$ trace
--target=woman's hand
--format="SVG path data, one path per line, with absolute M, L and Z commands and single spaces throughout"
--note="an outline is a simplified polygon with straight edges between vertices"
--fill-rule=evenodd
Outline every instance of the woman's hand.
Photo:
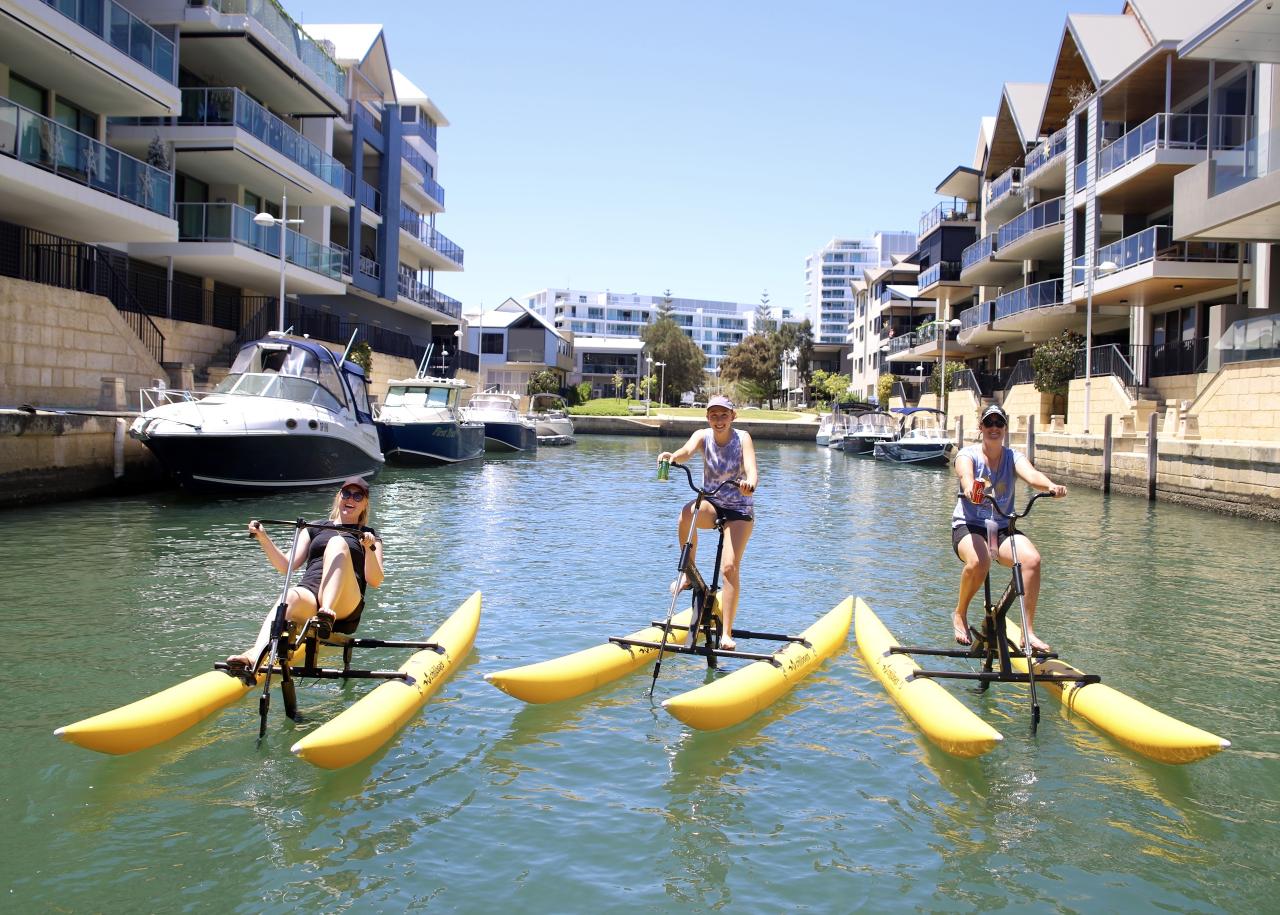
M 259 520 L 254 519 L 249 522 L 248 526 L 248 530 L 251 537 L 260 540 L 266 534 Z
M 673 454 L 670 452 L 666 452 L 664 451 L 658 456 L 657 463 L 660 464 L 665 461 L 669 462 L 672 460 Z
M 1051 484 L 1047 490 L 1050 495 L 1055 498 L 1064 498 L 1067 494 L 1067 488 L 1065 485 L 1055 484 Z
M 740 480 L 737 484 L 740 493 L 744 496 L 752 496 L 755 490 L 755 485 L 745 480 Z
M 369 531 L 362 532 L 361 543 L 365 550 L 370 551 L 376 551 L 377 539 L 375 535 Z

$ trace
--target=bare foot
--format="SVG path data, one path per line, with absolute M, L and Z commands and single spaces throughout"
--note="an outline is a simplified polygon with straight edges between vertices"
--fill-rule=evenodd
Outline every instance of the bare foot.
M 1023 646 L 1025 652 L 1025 646 L 1029 643 L 1034 652 L 1043 653 L 1052 653 L 1051 647 L 1040 639 L 1033 633 L 1028 631 L 1024 640 Z
M 953 625 L 955 641 L 962 646 L 970 646 L 972 642 L 965 617 L 957 614 L 953 614 Z
M 736 642 L 732 637 L 724 636 L 720 639 L 720 649 L 731 651 L 736 650 Z
M 227 667 L 235 669 L 252 669 L 254 662 L 248 653 L 229 656 L 226 660 Z
M 682 573 L 669 585 L 669 592 L 674 597 L 680 591 L 691 589 L 692 586 L 685 575 Z

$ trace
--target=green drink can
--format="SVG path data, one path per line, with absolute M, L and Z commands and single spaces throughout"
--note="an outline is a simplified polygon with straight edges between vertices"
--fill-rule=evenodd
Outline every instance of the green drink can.
M 668 482 L 669 480 L 670 461 L 664 460 L 659 462 L 657 480 L 663 482 Z

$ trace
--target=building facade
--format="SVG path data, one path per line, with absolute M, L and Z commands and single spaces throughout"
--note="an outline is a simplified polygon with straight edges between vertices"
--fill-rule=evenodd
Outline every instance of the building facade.
M 639 339 L 641 331 L 656 319 L 660 308 L 669 304 L 672 318 L 703 351 L 706 357 L 706 371 L 715 376 L 723 357 L 748 334 L 754 305 L 656 295 L 625 294 L 556 288 L 548 288 L 520 297 L 523 302 L 553 323 L 557 329 L 571 332 L 580 345 L 585 345 L 582 336 Z
M 916 248 L 916 236 L 908 232 L 877 232 L 869 239 L 834 238 L 805 260 L 805 288 L 804 313 L 811 323 L 816 344 L 844 344 L 847 340 L 847 330 L 854 313 L 854 299 L 850 285 L 851 281 L 861 278 L 868 269 L 891 265 L 895 256 L 907 255 Z
M 438 171 L 437 130 L 449 123 L 428 96 L 391 67 L 387 39 L 380 26 L 299 26 L 277 5 L 167 0 L 53 4 L 32 0 L 2 0 L 7 23 L 0 47 L 0 275 L 108 296 L 162 364 L 176 355 L 173 341 L 165 354 L 165 336 L 181 324 L 218 329 L 228 345 L 278 327 L 281 274 L 286 290 L 285 324 L 328 342 L 345 343 L 354 332 L 377 352 L 417 359 L 436 337 L 454 342 L 462 306 L 436 287 L 436 277 L 463 269 L 463 250 L 435 228 L 445 202 Z M 186 349 L 177 358 L 214 357 Z

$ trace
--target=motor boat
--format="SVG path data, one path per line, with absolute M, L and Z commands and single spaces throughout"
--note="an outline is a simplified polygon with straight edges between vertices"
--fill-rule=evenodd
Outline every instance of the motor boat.
M 829 446 L 830 438 L 834 419 L 833 414 L 823 412 L 820 416 L 819 426 L 816 435 L 815 442 L 818 446 L 823 447 Z
M 354 476 L 373 478 L 384 463 L 370 407 L 364 370 L 317 341 L 272 331 L 265 338 L 242 345 L 226 378 L 207 394 L 158 387 L 141 391 L 141 412 L 129 432 L 154 453 L 167 474 L 185 488 L 255 491 L 292 490 L 334 485 Z
M 931 408 L 913 407 L 895 407 L 890 411 L 902 416 L 900 423 L 900 434 L 896 440 L 875 443 L 873 449 L 874 458 L 907 464 L 949 464 L 956 444 L 942 425 L 947 420 L 942 411 Z
M 491 390 L 474 394 L 462 412 L 465 420 L 484 423 L 484 449 L 489 452 L 518 451 L 535 451 L 538 444 L 536 425 L 518 412 L 518 395 Z
M 415 466 L 438 466 L 481 458 L 485 449 L 485 428 L 483 422 L 463 419 L 460 408 L 460 395 L 470 386 L 460 379 L 420 375 L 411 379 L 390 381 L 384 402 L 378 411 L 376 424 L 383 453 L 389 462 Z
M 848 454 L 873 454 L 874 446 L 882 442 L 893 442 L 899 435 L 899 421 L 889 412 L 876 409 L 870 409 L 852 418 L 841 442 L 841 450 Z
M 539 445 L 565 445 L 574 443 L 574 426 L 566 411 L 566 404 L 563 398 L 556 394 L 546 393 L 531 394 L 529 411 L 524 418 L 534 422 Z

